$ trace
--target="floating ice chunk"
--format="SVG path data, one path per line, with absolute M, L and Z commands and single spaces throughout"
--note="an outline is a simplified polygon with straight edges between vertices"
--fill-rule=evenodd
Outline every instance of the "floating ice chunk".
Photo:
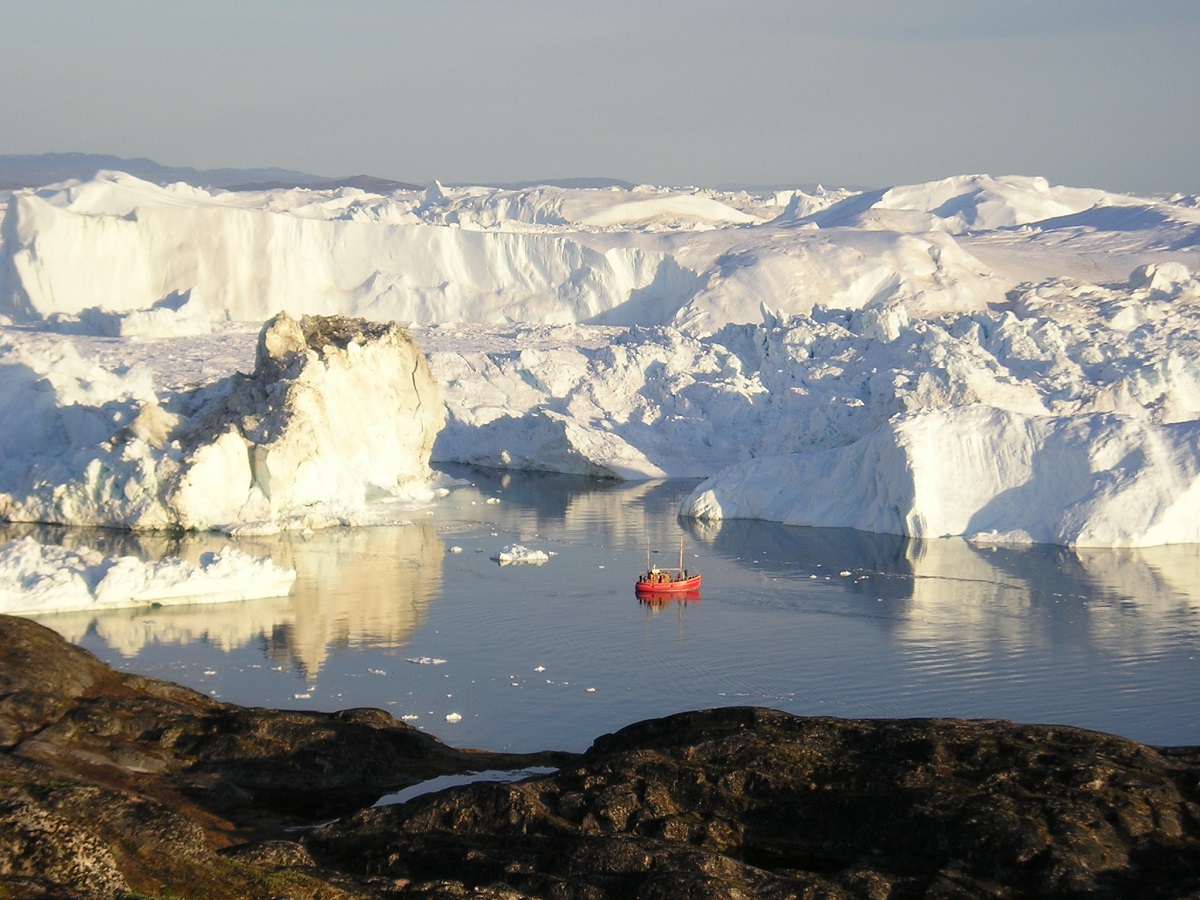
M 500 565 L 521 564 L 528 564 L 541 565 L 549 560 L 549 555 L 544 551 L 531 549 L 519 544 L 514 544 L 502 549 L 496 558 Z
M 199 564 L 168 556 L 151 564 L 132 557 L 107 557 L 85 546 L 74 550 L 55 545 L 44 545 L 29 536 L 8 543 L 0 549 L 0 612 L 14 614 L 178 604 L 226 602 L 288 595 L 295 580 L 295 571 L 276 566 L 269 558 L 255 558 L 235 548 L 201 555 Z
M 414 664 L 423 665 L 438 665 L 443 664 L 447 661 L 444 659 L 425 656 L 410 658 L 407 661 Z
M 453 554 L 459 554 L 463 552 L 463 547 L 455 545 L 449 548 L 449 552 Z
M 540 665 L 536 667 L 535 666 L 534 671 L 540 673 L 545 671 L 545 667 Z
M 1033 543 L 1032 539 L 1028 533 L 1020 528 L 1002 532 L 994 530 L 974 534 L 966 537 L 967 542 L 978 545 L 1025 545 Z
M 461 714 L 455 713 L 450 713 L 445 715 L 445 721 L 452 724 L 460 722 L 462 718 Z

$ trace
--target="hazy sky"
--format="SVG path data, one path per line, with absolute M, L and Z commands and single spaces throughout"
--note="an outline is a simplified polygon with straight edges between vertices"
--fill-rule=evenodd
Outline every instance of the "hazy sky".
M 330 176 L 364 173 L 413 182 L 501 182 L 574 176 L 604 176 L 664 184 L 848 184 L 882 186 L 970 173 L 1043 175 L 1055 183 L 1133 191 L 1200 191 L 1200 0 L 675 0 L 306 0 L 165 2 L 161 0 L 0 0 L 0 154 L 76 151 L 148 157 L 163 164 L 203 168 L 280 166 Z

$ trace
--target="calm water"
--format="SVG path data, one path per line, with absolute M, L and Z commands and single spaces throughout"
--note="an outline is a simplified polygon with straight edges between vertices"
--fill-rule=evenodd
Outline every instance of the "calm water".
M 501 750 L 584 749 L 594 737 L 636 720 L 680 710 L 734 704 L 768 705 L 797 713 L 854 717 L 943 716 L 988 717 L 1080 725 L 1156 744 L 1200 744 L 1200 546 L 1086 553 L 1051 547 L 980 549 L 956 540 L 922 542 L 853 532 L 738 521 L 708 526 L 675 518 L 676 504 L 693 483 L 609 484 L 573 477 L 460 470 L 474 484 L 456 490 L 416 525 L 237 541 L 238 546 L 295 568 L 299 578 L 290 598 L 103 615 L 65 614 L 41 619 L 116 667 L 177 681 L 224 700 L 246 705 L 330 710 L 354 706 L 379 706 L 456 745 Z M 635 599 L 632 584 L 650 545 L 664 564 L 675 565 L 682 536 L 687 565 L 704 573 L 701 600 L 650 607 Z M 215 534 L 172 540 L 93 531 L 41 531 L 39 537 L 149 557 L 174 554 L 192 558 L 231 541 Z M 544 565 L 498 565 L 497 553 L 514 542 L 552 554 Z

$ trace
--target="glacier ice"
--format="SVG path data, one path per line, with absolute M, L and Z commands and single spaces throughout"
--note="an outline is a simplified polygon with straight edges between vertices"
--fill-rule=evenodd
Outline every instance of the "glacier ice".
M 146 369 L 113 374 L 76 355 L 69 345 L 54 353 L 34 353 L 15 341 L 0 346 L 0 388 L 11 427 L 0 440 L 0 517 L 14 521 L 154 529 L 276 530 L 358 521 L 374 496 L 428 498 L 430 449 L 445 415 L 440 395 L 423 355 L 399 326 L 335 317 L 292 318 L 280 313 L 262 328 L 253 375 L 235 373 L 222 380 L 159 400 Z
M 1200 211 L 1186 198 L 1148 198 L 1053 185 L 1039 177 L 967 175 L 882 190 L 720 191 L 697 188 L 450 187 L 376 194 L 356 189 L 229 192 L 154 186 L 120 173 L 13 193 L 3 203 L 0 259 L 0 439 L 0 517 L 143 528 L 214 528 L 237 531 L 370 521 L 373 498 L 428 497 L 431 460 L 641 479 L 680 476 L 708 478 L 683 505 L 685 515 L 748 516 L 916 535 L 1112 546 L 1198 541 L 1193 495 L 1200 399 Z M 419 351 L 397 337 L 309 342 L 304 315 L 406 323 Z M 252 375 L 217 374 L 217 361 L 256 355 L 243 323 L 260 323 L 282 309 Z

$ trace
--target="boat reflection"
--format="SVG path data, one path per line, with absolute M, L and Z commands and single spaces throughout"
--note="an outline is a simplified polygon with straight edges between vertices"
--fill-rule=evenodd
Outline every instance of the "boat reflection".
M 684 610 L 689 607 L 698 605 L 700 601 L 700 591 L 681 592 L 667 595 L 637 595 L 638 603 L 646 609 L 647 621 L 659 616 L 673 606 L 677 615 L 677 636 L 680 641 L 684 636 Z
M 675 605 L 682 607 L 698 604 L 701 598 L 700 592 L 696 590 L 687 592 L 679 592 L 668 595 L 650 595 L 636 594 L 639 604 L 655 612 L 660 612 L 670 606 Z

